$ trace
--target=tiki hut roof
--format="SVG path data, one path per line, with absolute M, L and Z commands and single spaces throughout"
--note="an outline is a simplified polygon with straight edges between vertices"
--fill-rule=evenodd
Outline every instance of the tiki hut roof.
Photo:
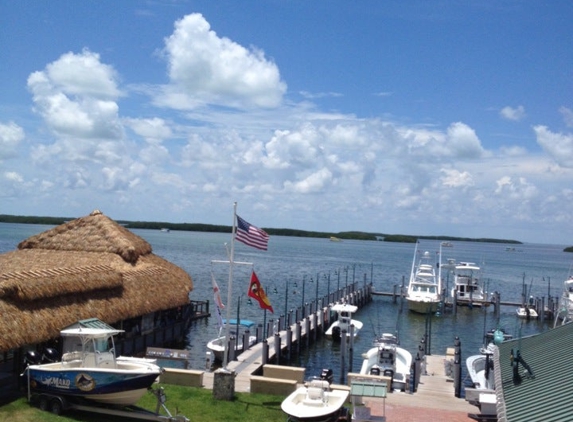
M 0 343 L 0 352 L 30 344 L 39 343 L 58 336 L 60 329 L 82 319 L 95 317 L 112 324 L 121 320 L 175 307 L 189 303 L 189 294 L 193 287 L 191 278 L 183 269 L 153 254 L 150 244 L 96 210 L 88 216 L 76 219 L 29 238 L 20 243 L 17 250 L 0 255 Z

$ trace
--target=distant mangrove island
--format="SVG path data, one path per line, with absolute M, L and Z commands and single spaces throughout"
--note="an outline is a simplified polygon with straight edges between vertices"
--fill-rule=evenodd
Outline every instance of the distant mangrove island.
M 363 240 L 408 243 L 413 243 L 421 239 L 430 240 L 479 242 L 513 244 L 523 244 L 519 241 L 502 239 L 457 237 L 449 236 L 418 236 L 394 234 L 359 232 L 361 231 L 331 232 L 320 232 L 281 228 L 263 228 L 269 235 L 280 236 L 285 236 L 319 238 L 335 238 L 341 240 Z M 120 224 L 129 229 L 142 229 L 180 231 L 214 232 L 229 233 L 233 230 L 231 226 L 194 223 L 179 223 L 115 220 Z M 18 216 L 0 214 L 0 223 L 59 225 L 74 219 L 65 217 Z M 569 248 L 569 252 L 573 252 L 573 247 Z

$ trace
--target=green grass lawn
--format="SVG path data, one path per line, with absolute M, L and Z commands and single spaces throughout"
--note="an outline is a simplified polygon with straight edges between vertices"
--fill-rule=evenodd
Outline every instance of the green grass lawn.
M 186 416 L 193 422 L 230 421 L 253 422 L 285 422 L 288 416 L 281 410 L 280 405 L 284 397 L 280 396 L 243 393 L 235 393 L 234 400 L 230 401 L 214 400 L 212 390 L 170 385 L 161 385 L 165 390 L 167 398 L 166 405 L 172 415 L 179 413 Z M 113 422 L 125 422 L 131 420 L 123 418 L 70 410 L 60 417 L 41 410 L 27 402 L 26 398 L 21 398 L 0 407 L 0 421 L 21 422 L 59 422 L 70 421 L 99 422 L 103 420 Z M 154 394 L 148 393 L 136 405 L 154 411 L 156 407 L 156 400 Z M 165 415 L 162 409 L 161 414 Z

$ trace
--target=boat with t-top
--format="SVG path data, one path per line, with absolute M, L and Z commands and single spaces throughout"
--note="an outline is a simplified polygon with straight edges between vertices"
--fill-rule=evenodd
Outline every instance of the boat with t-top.
M 123 332 L 100 321 L 99 328 L 80 327 L 64 329 L 60 333 L 63 339 L 62 360 L 57 360 L 57 352 L 53 349 L 41 356 L 33 352 L 28 352 L 26 356 L 27 366 L 25 372 L 31 392 L 81 398 L 104 404 L 120 406 L 129 406 L 134 404 L 143 396 L 156 380 L 162 371 L 153 359 L 116 356 L 113 337 Z
M 366 352 L 362 354 L 363 362 L 360 370 L 360 374 L 373 376 L 388 377 L 391 379 L 390 385 L 392 390 L 397 391 L 404 391 L 408 388 L 412 357 L 411 353 L 400 347 L 397 337 L 390 333 L 385 333 L 373 342 L 373 347 Z
M 325 336 L 334 340 L 340 340 L 343 332 L 345 332 L 346 336 L 350 336 L 352 330 L 354 338 L 364 326 L 362 322 L 351 318 L 353 313 L 354 313 L 358 310 L 357 306 L 345 303 L 337 303 L 331 307 L 331 311 L 337 313 L 337 318 L 325 332 Z

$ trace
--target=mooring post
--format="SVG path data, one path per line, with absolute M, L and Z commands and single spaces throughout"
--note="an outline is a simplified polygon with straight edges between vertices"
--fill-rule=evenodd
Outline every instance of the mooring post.
M 461 341 L 457 335 L 454 340 L 454 393 L 457 398 L 461 397 L 461 390 L 462 378 L 461 374 L 462 372 L 462 368 L 461 361 L 462 363 L 461 348 Z
M 262 339 L 263 334 L 262 333 L 263 328 L 262 324 L 259 323 L 256 328 L 256 343 L 258 343 L 263 340 Z
M 300 355 L 301 347 L 301 336 L 302 326 L 300 321 L 297 321 L 295 329 L 295 339 L 297 346 L 297 354 Z
M 342 329 L 341 334 L 341 345 L 340 349 L 341 353 L 340 363 L 341 361 L 340 374 L 340 384 L 345 384 L 346 362 L 347 340 L 347 331 Z
M 229 341 L 228 356 L 228 360 L 229 362 L 235 360 L 235 356 L 236 348 L 235 349 L 236 342 L 236 338 L 233 336 L 231 336 Z
M 419 384 L 422 370 L 422 359 L 419 352 L 418 351 L 414 364 L 414 378 L 415 376 L 414 385 L 414 392 L 417 391 L 417 388 Z
M 265 338 L 262 342 L 262 364 L 263 366 L 267 364 L 268 363 L 269 355 L 269 349 L 268 340 L 266 339 Z
M 289 325 L 286 330 L 286 339 L 287 357 L 287 361 L 290 361 L 291 359 L 292 338 L 292 330 L 290 325 Z
M 274 343 L 275 357 L 275 361 L 278 366 L 280 364 L 281 344 L 281 339 L 280 332 L 279 334 L 278 332 L 274 334 Z
M 306 317 L 305 320 L 305 325 L 306 343 L 307 347 L 309 346 L 310 342 L 310 335 L 311 337 L 310 328 L 311 324 L 310 323 L 310 317 Z
M 350 326 L 349 339 L 349 371 L 352 372 L 353 366 L 353 356 L 354 336 L 355 327 L 352 323 Z
M 250 345 L 249 339 L 250 337 L 250 330 L 246 329 L 243 333 L 243 351 L 245 351 L 249 349 Z

